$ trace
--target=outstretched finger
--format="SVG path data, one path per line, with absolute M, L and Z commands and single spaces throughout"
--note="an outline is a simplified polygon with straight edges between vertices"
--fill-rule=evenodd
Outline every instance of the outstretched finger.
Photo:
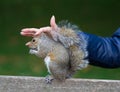
M 55 21 L 55 17 L 53 15 L 50 20 L 50 25 L 53 30 L 56 30 L 58 27 Z
M 26 29 L 22 29 L 20 33 L 21 35 L 26 36 L 34 36 L 34 34 L 40 29 L 34 28 L 24 28 Z
M 21 32 L 19 33 L 23 36 L 27 36 L 32 37 L 34 36 L 34 33 L 31 33 Z
M 34 35 L 34 36 L 38 36 L 39 35 L 43 32 L 45 32 L 49 34 L 51 34 L 49 33 L 53 30 L 52 29 L 51 27 L 43 27 L 39 29 Z
M 40 29 L 34 28 L 24 28 L 26 29 L 22 29 L 21 32 L 28 33 L 35 33 Z

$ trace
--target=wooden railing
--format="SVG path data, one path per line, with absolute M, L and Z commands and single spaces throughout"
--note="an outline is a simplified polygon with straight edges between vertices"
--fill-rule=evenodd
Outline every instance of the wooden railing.
M 58 82 L 55 80 L 51 83 L 53 84 L 46 84 L 44 78 L 40 77 L 36 77 L 20 76 L 0 76 L 0 92 L 120 92 L 120 80 L 106 80 L 90 79 L 68 79 L 63 83 Z

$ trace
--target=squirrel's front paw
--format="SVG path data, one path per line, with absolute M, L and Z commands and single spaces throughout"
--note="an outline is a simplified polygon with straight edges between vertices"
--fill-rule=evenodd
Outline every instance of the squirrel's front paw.
M 32 54 L 37 54 L 38 51 L 30 49 L 29 53 Z
M 48 75 L 47 75 L 45 79 L 45 81 L 47 84 L 51 84 L 54 79 L 52 76 Z

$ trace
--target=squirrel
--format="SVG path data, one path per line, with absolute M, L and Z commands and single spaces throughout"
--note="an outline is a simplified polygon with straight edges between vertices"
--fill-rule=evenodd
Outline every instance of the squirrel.
M 51 33 L 51 36 L 46 33 L 41 33 L 41 35 L 33 38 L 32 40 L 26 43 L 26 47 L 27 45 L 30 49 L 30 54 L 34 54 L 39 57 L 43 59 L 44 59 L 45 63 L 46 66 L 50 75 L 49 74 L 46 78 L 46 82 L 49 83 L 51 83 L 53 79 L 55 79 L 61 81 L 66 81 L 64 80 L 73 76 L 73 75 L 76 71 L 87 67 L 88 63 L 89 63 L 88 60 L 84 59 L 87 57 L 88 53 L 86 49 L 87 44 L 86 43 L 85 39 L 82 36 L 82 34 L 79 38 L 76 32 L 79 31 L 78 27 L 67 22 L 63 21 L 57 26 L 59 27 L 55 32 L 54 29 Z

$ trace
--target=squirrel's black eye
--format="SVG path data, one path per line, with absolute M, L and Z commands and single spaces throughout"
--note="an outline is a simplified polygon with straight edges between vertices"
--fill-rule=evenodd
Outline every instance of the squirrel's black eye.
M 33 39 L 32 42 L 35 42 L 35 39 Z

